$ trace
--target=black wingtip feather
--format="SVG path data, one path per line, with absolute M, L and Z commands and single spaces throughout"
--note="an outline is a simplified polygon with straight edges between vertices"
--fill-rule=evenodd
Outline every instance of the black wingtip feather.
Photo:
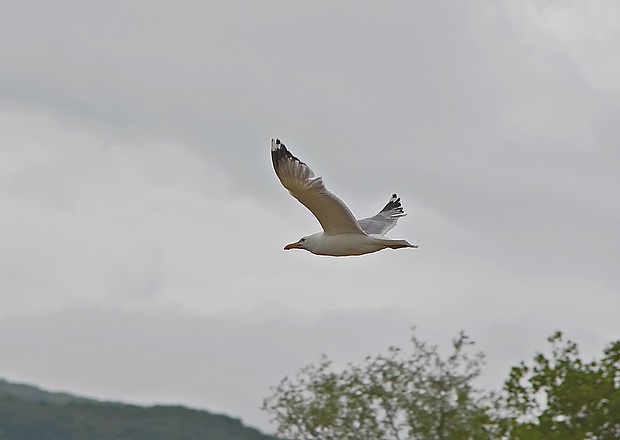
M 301 164 L 306 165 L 306 164 L 293 155 L 279 139 L 275 139 L 275 143 L 278 148 L 272 149 L 271 153 L 273 165 L 277 170 L 277 163 L 283 160 L 292 160 Z
M 396 193 L 394 193 L 391 198 L 390 200 L 380 212 L 392 211 L 393 210 L 397 211 L 399 213 L 404 213 L 404 211 L 401 204 L 401 199 L 398 197 Z

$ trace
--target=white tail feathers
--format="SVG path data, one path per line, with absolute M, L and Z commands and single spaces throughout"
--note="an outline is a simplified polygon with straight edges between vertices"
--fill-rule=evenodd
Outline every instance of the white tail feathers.
M 413 245 L 408 242 L 405 240 L 393 240 L 392 243 L 388 244 L 388 248 L 389 247 L 393 249 L 406 248 L 416 248 L 419 246 L 417 245 Z
M 417 248 L 419 245 L 411 245 L 408 241 L 401 239 L 391 239 L 383 236 L 375 235 L 370 235 L 381 244 L 385 246 L 393 249 L 408 248 Z

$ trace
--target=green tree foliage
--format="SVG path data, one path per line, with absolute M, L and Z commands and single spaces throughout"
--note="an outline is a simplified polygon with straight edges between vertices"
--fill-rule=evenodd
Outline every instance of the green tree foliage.
M 604 356 L 598 361 L 585 362 L 580 358 L 577 344 L 569 340 L 565 342 L 561 333 L 559 331 L 548 339 L 552 346 L 550 358 L 540 353 L 536 356 L 532 365 L 521 364 L 513 368 L 505 387 L 505 395 L 499 400 L 505 438 L 524 440 L 581 440 L 586 439 L 597 440 L 616 439 L 620 438 L 620 341 L 612 343 L 604 350 Z
M 289 439 L 326 440 L 368 439 L 377 440 L 447 439 L 550 440 L 597 440 L 620 439 L 620 341 L 609 343 L 600 360 L 584 361 L 580 356 L 577 345 L 558 332 L 548 339 L 551 345 L 550 355 L 537 354 L 531 364 L 521 363 L 512 369 L 502 392 L 497 394 L 485 394 L 472 387 L 472 381 L 479 376 L 483 355 L 470 355 L 468 351 L 471 342 L 463 333 L 454 341 L 452 353 L 445 359 L 438 354 L 436 347 L 429 347 L 413 336 L 413 351 L 408 355 L 398 348 L 390 348 L 387 354 L 367 358 L 359 365 L 350 365 L 341 372 L 334 371 L 331 361 L 324 356 L 319 364 L 305 367 L 293 378 L 285 378 L 264 402 L 263 408 L 269 412 L 277 425 L 279 434 Z
M 387 354 L 367 358 L 359 365 L 351 365 L 342 372 L 333 371 L 330 359 L 323 357 L 318 365 L 311 365 L 303 369 L 293 378 L 285 378 L 273 391 L 272 396 L 264 400 L 263 408 L 270 413 L 278 428 L 278 434 L 290 439 L 321 440 L 397 439 L 470 440 L 491 438 L 484 396 L 472 387 L 472 381 L 479 376 L 483 359 L 481 354 L 469 355 L 468 350 L 473 343 L 462 333 L 453 341 L 452 352 L 446 359 L 442 358 L 434 346 L 429 347 L 414 336 L 412 338 L 413 349 L 409 355 L 398 348 L 391 347 Z

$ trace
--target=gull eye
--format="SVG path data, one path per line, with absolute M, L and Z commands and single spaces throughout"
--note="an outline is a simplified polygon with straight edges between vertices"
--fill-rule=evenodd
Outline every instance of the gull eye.
M 303 242 L 307 239 L 304 238 L 303 237 L 300 241 L 301 242 Z

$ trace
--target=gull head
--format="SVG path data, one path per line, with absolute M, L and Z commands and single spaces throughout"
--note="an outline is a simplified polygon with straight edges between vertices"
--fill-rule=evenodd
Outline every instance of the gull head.
M 287 244 L 284 248 L 284 250 L 299 249 L 307 250 L 312 252 L 315 243 L 317 239 L 316 235 L 322 235 L 322 233 L 318 233 L 320 234 L 315 234 L 303 237 L 298 241 L 293 243 Z
M 297 242 L 292 243 L 288 244 L 284 247 L 284 250 L 299 249 L 303 249 L 308 250 L 306 247 L 306 243 L 307 239 L 308 238 L 304 237 Z

